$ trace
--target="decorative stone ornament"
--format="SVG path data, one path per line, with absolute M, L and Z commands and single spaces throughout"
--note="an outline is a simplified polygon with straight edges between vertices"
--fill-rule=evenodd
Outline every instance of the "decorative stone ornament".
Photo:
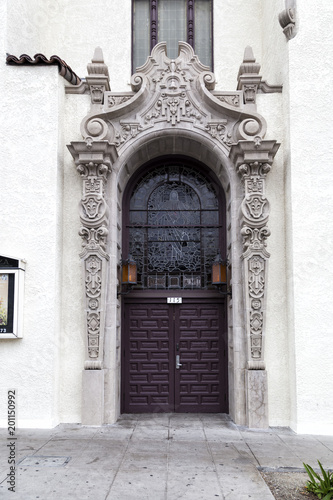
M 106 268 L 109 257 L 106 251 L 106 239 L 108 234 L 109 212 L 105 197 L 105 189 L 107 182 L 107 178 L 116 155 L 115 148 L 106 142 L 95 142 L 87 141 L 86 143 L 74 142 L 68 147 L 75 161 L 77 169 L 83 180 L 83 191 L 80 206 L 80 218 L 82 226 L 79 233 L 82 238 L 83 250 L 80 255 L 83 263 L 83 268 L 85 288 L 86 312 L 86 359 L 84 368 L 90 370 L 103 368 L 103 343 L 105 316 Z
M 244 93 L 218 92 L 214 91 L 215 77 L 206 66 L 202 65 L 189 44 L 180 41 L 179 46 L 180 56 L 175 60 L 169 59 L 166 54 L 166 43 L 160 43 L 154 47 L 146 62 L 131 79 L 132 93 L 116 93 L 105 91 L 104 99 L 99 98 L 99 105 L 94 97 L 90 114 L 86 116 L 81 125 L 82 137 L 98 141 L 106 140 L 115 145 L 119 155 L 139 136 L 147 136 L 156 131 L 170 127 L 176 129 L 180 127 L 195 131 L 205 137 L 209 136 L 222 145 L 227 153 L 232 145 L 239 140 L 261 140 L 266 132 L 266 121 L 252 109 L 248 112 L 245 107 L 239 108 L 240 98 Z M 256 72 L 261 67 L 255 62 Z M 256 76 L 259 83 L 262 78 Z
M 296 11 L 295 0 L 286 0 L 286 7 L 279 15 L 279 22 L 288 41 L 296 36 L 296 29 L 295 31 L 296 23 Z
M 88 76 L 86 78 L 87 85 L 89 86 L 91 95 L 91 100 L 92 104 L 103 104 L 104 96 L 104 92 L 110 90 L 109 75 L 107 66 L 104 64 L 104 60 L 102 51 L 100 47 L 96 48 L 91 64 L 90 62 L 87 67 L 88 72 Z
M 253 53 L 252 48 L 249 46 L 245 49 L 243 62 L 240 67 L 237 79 L 238 79 L 238 84 L 237 89 L 243 91 L 243 99 L 245 105 L 256 105 L 256 97 L 260 83 L 262 78 L 259 74 L 260 68 L 260 64 L 256 62 Z
M 132 92 L 115 93 L 110 90 L 107 70 L 100 50 L 96 52 L 89 68 L 86 89 L 91 93 L 91 110 L 81 123 L 82 142 L 71 143 L 69 148 L 83 182 L 83 191 L 80 205 L 81 235 L 83 243 L 81 258 L 83 263 L 87 346 L 84 376 L 83 423 L 103 423 L 104 415 L 103 355 L 105 320 L 105 301 L 109 260 L 107 238 L 110 217 L 116 221 L 117 214 L 109 214 L 105 193 L 109 173 L 115 160 L 120 173 L 118 180 L 113 176 L 113 192 L 121 191 L 119 180 L 125 171 L 130 176 L 134 169 L 130 160 L 134 157 L 138 165 L 155 156 L 174 153 L 174 144 L 178 137 L 182 137 L 211 151 L 216 163 L 228 165 L 230 179 L 235 183 L 230 192 L 244 194 L 239 213 L 233 212 L 232 224 L 238 224 L 238 243 L 242 242 L 243 296 L 237 285 L 233 294 L 234 316 L 244 309 L 246 346 L 242 355 L 246 352 L 246 364 L 239 368 L 245 375 L 245 389 L 238 403 L 238 415 L 246 403 L 246 423 L 251 427 L 266 427 L 268 423 L 267 404 L 267 376 L 264 360 L 265 304 L 267 292 L 268 253 L 266 249 L 266 240 L 270 233 L 267 226 L 270 207 L 265 190 L 265 182 L 279 146 L 276 141 L 265 140 L 266 122 L 256 111 L 256 95 L 258 91 L 267 92 L 281 91 L 280 86 L 272 87 L 261 81 L 260 66 L 255 60 L 251 48 L 247 46 L 238 77 L 238 90 L 231 92 L 215 91 L 215 76 L 201 63 L 190 45 L 180 41 L 178 59 L 172 60 L 167 57 L 165 43 L 156 44 L 144 65 L 137 69 L 131 80 Z M 91 402 L 94 397 L 99 414 L 93 414 Z M 147 155 L 149 145 L 156 145 L 151 156 Z M 137 152 L 147 148 L 138 161 Z M 232 258 L 240 256 L 231 250 Z M 110 269 L 111 273 L 116 277 L 116 269 Z M 234 263 L 239 274 L 239 263 Z M 243 330 L 241 325 L 236 331 Z

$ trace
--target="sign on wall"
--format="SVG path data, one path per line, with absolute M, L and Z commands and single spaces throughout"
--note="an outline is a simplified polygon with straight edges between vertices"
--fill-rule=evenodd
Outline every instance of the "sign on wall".
M 22 261 L 6 257 L 0 256 L 0 339 L 21 338 L 23 333 L 22 329 L 23 307 L 24 277 L 24 264 Z
M 182 303 L 182 297 L 167 297 L 167 303 L 171 303 L 180 304 Z

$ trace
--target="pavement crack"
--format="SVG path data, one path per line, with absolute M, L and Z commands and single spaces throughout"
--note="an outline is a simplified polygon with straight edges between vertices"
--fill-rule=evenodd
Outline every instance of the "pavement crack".
M 138 419 L 133 427 L 132 432 L 127 442 L 127 444 L 121 458 L 120 462 L 117 468 L 112 481 L 110 487 L 107 492 L 104 500 L 107 500 L 108 496 L 109 496 L 114 483 L 117 476 L 121 468 L 125 458 L 130 442 L 135 431 L 138 425 Z

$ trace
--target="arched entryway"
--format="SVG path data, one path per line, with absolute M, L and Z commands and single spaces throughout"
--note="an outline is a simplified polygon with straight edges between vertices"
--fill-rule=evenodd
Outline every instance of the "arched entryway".
M 172 270 L 170 264 L 162 285 L 159 270 L 152 267 L 152 273 L 146 272 L 146 284 L 126 296 L 118 297 L 120 258 L 127 258 L 129 248 L 121 236 L 126 233 L 125 199 L 138 169 L 147 162 L 165 155 L 185 155 L 208 166 L 200 171 L 212 183 L 214 173 L 223 186 L 227 200 L 226 207 L 227 256 L 232 265 L 232 299 L 228 300 L 228 350 L 229 412 L 236 423 L 253 427 L 264 427 L 268 425 L 267 374 L 264 358 L 264 337 L 266 306 L 267 262 L 269 257 L 266 246 L 270 205 L 265 193 L 266 179 L 279 145 L 273 140 L 265 140 L 266 122 L 256 111 L 254 92 L 248 93 L 248 80 L 239 82 L 241 90 L 226 92 L 214 90 L 215 78 L 200 62 L 188 44 L 180 41 L 178 58 L 172 61 L 167 57 L 165 43 L 158 44 L 145 64 L 131 80 L 132 91 L 122 94 L 110 92 L 104 84 L 91 85 L 92 107 L 80 126 L 84 141 L 71 143 L 69 148 L 84 182 L 80 207 L 81 235 L 83 239 L 82 261 L 84 280 L 86 346 L 83 379 L 82 422 L 90 424 L 113 423 L 124 406 L 121 385 L 121 370 L 126 344 L 121 336 L 121 328 L 128 319 L 125 305 L 136 298 L 153 300 L 182 299 L 182 303 L 196 297 L 201 304 L 213 299 L 214 292 L 223 303 L 223 296 L 209 287 L 209 276 L 203 267 L 188 272 L 187 267 Z M 179 255 L 182 247 L 195 249 L 184 237 L 173 247 L 173 257 Z M 164 196 L 170 205 L 180 199 L 180 193 L 171 189 Z M 246 58 L 241 67 L 240 76 L 247 74 L 254 64 Z M 192 187 L 190 182 L 182 196 L 190 196 Z M 99 62 L 91 66 L 98 74 L 102 67 Z M 156 185 L 155 199 L 163 194 Z M 169 365 L 176 363 L 173 352 Z M 189 251 L 186 257 L 195 262 Z M 168 316 L 176 319 L 176 312 Z M 173 345 L 178 345 L 174 336 Z
M 171 157 L 160 157 L 138 169 L 129 182 L 123 197 L 123 233 L 122 254 L 125 259 L 130 256 L 137 264 L 137 283 L 129 293 L 123 295 L 122 306 L 122 361 L 121 412 L 228 412 L 227 327 L 226 296 L 212 284 L 211 269 L 217 254 L 226 259 L 225 196 L 218 180 L 206 166 L 192 159 L 175 155 Z

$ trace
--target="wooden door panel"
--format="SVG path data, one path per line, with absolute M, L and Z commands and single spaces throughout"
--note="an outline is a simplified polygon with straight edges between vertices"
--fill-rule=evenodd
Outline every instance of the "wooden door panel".
M 227 412 L 227 376 L 224 313 L 224 308 L 221 302 L 207 304 L 203 301 L 195 304 L 137 303 L 133 301 L 126 304 L 124 318 L 126 334 L 124 338 L 123 402 L 122 411 L 131 413 L 144 412 Z M 176 370 L 175 364 L 176 354 L 180 355 L 181 368 Z
M 124 361 L 125 365 L 123 390 L 124 392 L 123 411 L 128 413 L 163 411 L 173 411 L 174 403 L 174 388 L 173 377 L 170 377 L 170 373 L 174 368 L 170 364 L 170 355 L 173 345 L 173 340 L 169 333 L 170 325 L 170 307 L 166 304 L 128 304 L 126 308 L 125 320 L 127 331 L 127 338 L 124 343 Z
M 176 324 L 176 338 L 175 342 L 179 344 L 180 361 L 182 365 L 176 374 L 176 387 L 175 392 L 177 412 L 219 412 L 226 411 L 226 370 L 224 357 L 223 338 L 224 325 L 223 318 L 223 309 L 221 304 L 202 305 L 197 303 L 195 307 L 183 305 L 178 308 L 178 329 Z M 179 384 L 179 390 L 176 389 Z

